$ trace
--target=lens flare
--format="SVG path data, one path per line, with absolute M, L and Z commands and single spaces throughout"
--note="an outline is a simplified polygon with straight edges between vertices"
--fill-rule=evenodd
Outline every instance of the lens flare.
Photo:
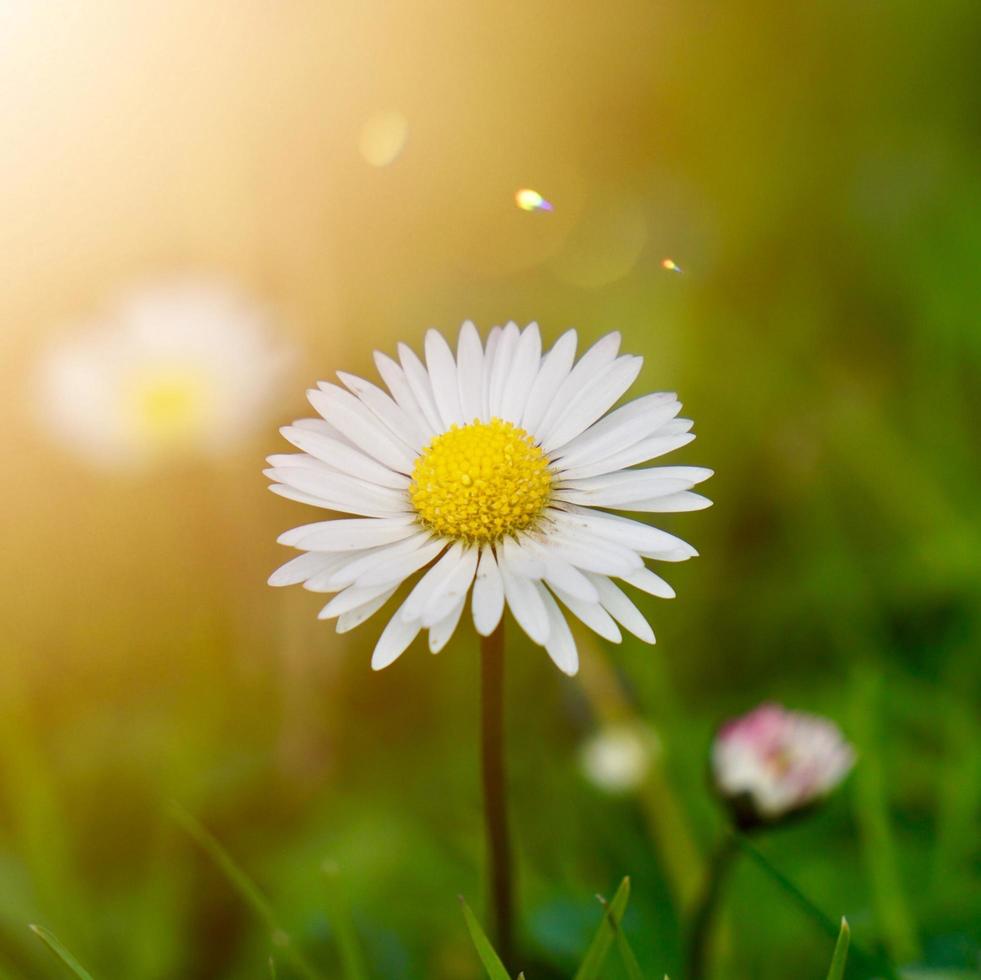
M 553 206 L 550 202 L 543 198 L 541 194 L 534 190 L 527 188 L 522 188 L 515 192 L 515 202 L 520 209 L 527 211 L 553 211 Z
M 664 258 L 660 264 L 663 269 L 677 273 L 683 273 L 681 267 L 676 264 L 672 258 Z

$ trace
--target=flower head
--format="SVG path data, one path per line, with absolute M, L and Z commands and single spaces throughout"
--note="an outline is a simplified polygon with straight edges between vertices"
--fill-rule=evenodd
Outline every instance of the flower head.
M 652 763 L 660 752 L 660 743 L 654 730 L 642 725 L 621 723 L 603 728 L 590 737 L 582 746 L 580 754 L 581 769 L 586 778 L 597 787 L 611 794 L 621 794 L 636 790 L 645 779 Z
M 354 628 L 380 609 L 404 581 L 422 573 L 383 631 L 371 661 L 376 670 L 388 665 L 425 629 L 433 652 L 440 650 L 454 632 L 470 595 L 474 625 L 482 636 L 495 631 L 506 604 L 522 628 L 568 674 L 576 673 L 579 656 L 560 604 L 603 637 L 619 643 L 621 626 L 646 642 L 655 642 L 651 627 L 614 578 L 655 596 L 673 597 L 672 588 L 645 565 L 645 559 L 683 561 L 697 553 L 680 538 L 609 511 L 670 512 L 702 509 L 710 502 L 690 490 L 712 473 L 701 467 L 632 468 L 691 442 L 691 422 L 676 418 L 681 406 L 672 392 L 647 395 L 609 411 L 636 379 L 643 359 L 618 355 L 620 335 L 607 335 L 575 362 L 577 336 L 570 330 L 543 356 L 538 326 L 493 328 L 484 347 L 473 324 L 465 323 L 455 353 L 435 329 L 427 332 L 424 364 L 407 346 L 399 345 L 398 361 L 376 352 L 375 363 L 388 389 L 340 372 L 343 387 L 322 381 L 307 397 L 322 418 L 300 420 L 281 432 L 302 453 L 269 457 L 272 490 L 288 498 L 352 516 L 298 527 L 278 539 L 303 552 L 271 575 L 270 585 L 304 584 L 310 591 L 336 593 L 319 615 L 336 619 L 339 633 Z
M 774 822 L 808 807 L 832 791 L 845 777 L 854 763 L 854 751 L 835 724 L 827 719 L 806 713 L 790 711 L 769 702 L 724 725 L 715 738 L 712 751 L 712 769 L 717 788 L 732 810 L 737 821 L 743 828 Z
M 251 433 L 268 405 L 288 359 L 285 350 L 272 344 L 265 313 L 224 285 L 203 282 L 179 281 L 157 285 L 124 297 L 105 318 L 49 350 L 39 366 L 40 410 L 50 432 L 68 449 L 102 465 L 139 465 L 191 452 L 226 453 Z

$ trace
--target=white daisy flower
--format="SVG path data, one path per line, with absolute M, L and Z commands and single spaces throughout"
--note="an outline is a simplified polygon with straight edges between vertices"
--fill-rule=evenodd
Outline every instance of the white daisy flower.
M 854 764 L 854 750 L 833 722 L 823 717 L 787 710 L 779 705 L 767 703 L 724 725 L 714 740 L 712 751 L 712 769 L 717 789 L 733 811 L 737 823 L 744 827 L 773 822 L 810 806 L 824 797 L 842 781 Z
M 469 597 L 476 632 L 488 637 L 498 626 L 506 604 L 524 631 L 567 675 L 577 673 L 579 656 L 561 605 L 604 638 L 619 643 L 622 628 L 651 644 L 655 635 L 644 617 L 614 578 L 655 596 L 673 597 L 673 589 L 645 565 L 645 558 L 677 563 L 696 555 L 695 549 L 674 535 L 609 511 L 670 512 L 702 509 L 711 502 L 690 491 L 713 471 L 695 466 L 632 468 L 691 442 L 691 421 L 676 418 L 681 406 L 673 393 L 648 394 L 606 414 L 637 378 L 643 358 L 619 355 L 620 334 L 604 336 L 576 362 L 577 333 L 568 330 L 543 357 L 538 325 L 493 327 L 484 347 L 472 322 L 460 330 L 456 357 L 442 334 L 430 329 L 425 340 L 425 364 L 406 345 L 399 345 L 397 361 L 376 352 L 375 363 L 389 391 L 344 372 L 338 375 L 344 387 L 322 381 L 307 397 L 322 418 L 300 420 L 281 432 L 302 453 L 269 457 L 272 489 L 285 497 L 353 516 L 314 523 L 285 532 L 278 540 L 303 552 L 271 575 L 270 585 L 304 584 L 310 591 L 336 593 L 320 612 L 320 619 L 336 618 L 338 632 L 350 630 L 378 611 L 406 579 L 421 575 L 380 636 L 371 663 L 378 670 L 397 659 L 421 630 L 428 630 L 430 650 L 437 653 L 453 635 Z
M 102 466 L 143 465 L 186 453 L 223 454 L 235 449 L 253 431 L 269 407 L 291 353 L 273 342 L 266 313 L 227 286 L 217 283 L 184 280 L 152 286 L 124 297 L 108 315 L 48 350 L 39 364 L 38 383 L 39 415 L 53 437 L 70 451 Z
M 648 726 L 636 723 L 619 723 L 602 728 L 585 741 L 580 750 L 580 767 L 586 779 L 599 789 L 611 794 L 624 794 L 638 789 L 643 783 L 655 759 L 660 755 L 661 747 L 656 733 Z

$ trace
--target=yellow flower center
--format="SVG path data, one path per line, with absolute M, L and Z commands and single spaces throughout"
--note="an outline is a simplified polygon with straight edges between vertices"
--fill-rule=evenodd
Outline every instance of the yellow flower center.
M 163 371 L 145 377 L 134 379 L 130 393 L 133 420 L 143 438 L 160 447 L 172 446 L 194 439 L 207 413 L 208 393 L 203 380 L 191 372 Z
M 416 461 L 409 490 L 411 500 L 422 523 L 438 534 L 472 543 L 493 542 L 528 527 L 542 513 L 549 501 L 552 481 L 546 457 L 526 431 L 496 417 L 488 423 L 476 421 L 461 427 L 457 425 L 433 439 Z

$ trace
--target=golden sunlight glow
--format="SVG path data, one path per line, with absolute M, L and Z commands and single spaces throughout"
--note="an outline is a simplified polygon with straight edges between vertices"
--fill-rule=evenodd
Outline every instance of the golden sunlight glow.
M 550 499 L 551 476 L 545 455 L 526 431 L 496 417 L 489 424 L 477 421 L 462 427 L 455 426 L 432 441 L 415 463 L 410 496 L 422 522 L 438 534 L 469 542 L 493 542 L 530 526 L 540 515 Z

